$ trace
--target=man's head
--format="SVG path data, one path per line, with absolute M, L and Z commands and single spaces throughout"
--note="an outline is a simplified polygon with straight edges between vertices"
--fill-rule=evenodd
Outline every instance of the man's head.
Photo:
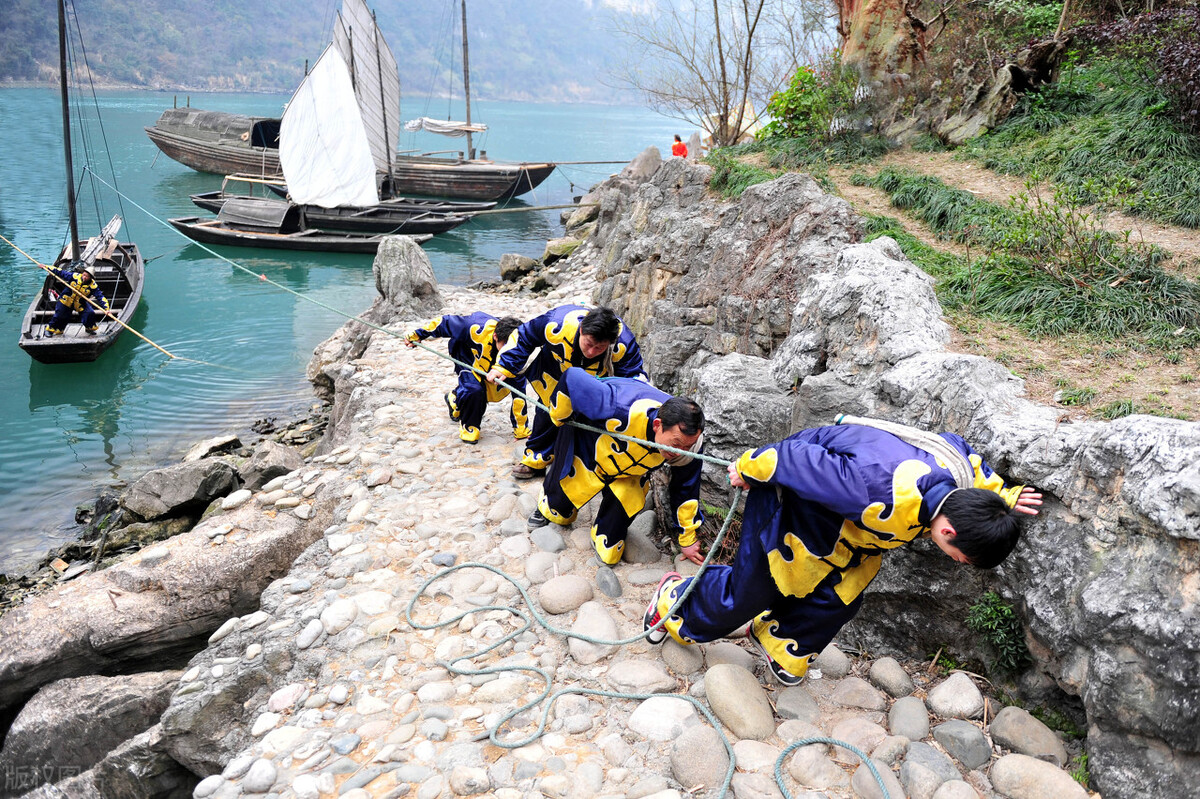
M 696 444 L 704 427 L 704 415 L 699 405 L 694 401 L 677 397 L 673 397 L 661 405 L 652 424 L 655 442 L 679 449 L 689 450 Z M 663 457 L 669 464 L 686 457 L 673 452 L 663 451 Z
M 969 563 L 983 569 L 993 568 L 1003 562 L 1015 547 L 1021 532 L 1021 515 L 1010 508 L 1000 496 L 986 489 L 971 488 L 955 490 L 946 498 L 930 525 L 932 539 L 939 548 L 958 563 Z
M 508 340 L 510 336 L 520 325 L 521 321 L 514 317 L 503 317 L 497 320 L 494 330 L 494 342 L 497 349 L 502 348 Z
M 92 269 L 85 264 L 78 267 L 76 271 L 83 279 L 85 282 L 93 279 Z
M 580 348 L 584 356 L 590 360 L 598 357 L 617 340 L 620 330 L 620 323 L 618 318 L 612 310 L 606 307 L 598 307 L 589 311 L 581 320 L 579 340 Z

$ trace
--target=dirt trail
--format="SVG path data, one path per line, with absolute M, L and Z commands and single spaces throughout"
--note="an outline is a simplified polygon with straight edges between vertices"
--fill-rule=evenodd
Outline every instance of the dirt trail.
M 982 199 L 1001 205 L 1007 205 L 1010 197 L 1025 191 L 1025 180 L 1019 177 L 999 174 L 972 162 L 955 160 L 951 152 L 924 153 L 908 150 L 892 151 L 882 159 L 882 165 L 909 168 L 938 178 L 948 185 L 968 191 Z M 1130 230 L 1132 240 L 1157 245 L 1170 253 L 1171 259 L 1164 263 L 1164 268 L 1179 270 L 1193 279 L 1200 278 L 1200 231 L 1154 222 L 1119 212 L 1102 212 L 1098 216 L 1105 230 L 1119 235 Z M 1047 185 L 1044 196 L 1050 196 L 1051 192 Z

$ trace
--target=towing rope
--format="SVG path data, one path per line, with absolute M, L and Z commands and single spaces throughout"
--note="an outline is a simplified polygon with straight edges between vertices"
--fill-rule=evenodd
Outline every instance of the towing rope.
M 697 582 L 693 579 L 675 604 L 652 628 L 627 639 L 608 641 L 552 626 L 538 613 L 525 590 L 509 575 L 485 563 L 469 562 L 447 568 L 435 574 L 419 587 L 406 608 L 406 622 L 415 629 L 426 630 L 438 629 L 460 620 L 470 613 L 491 610 L 505 611 L 524 619 L 525 626 L 481 650 L 446 661 L 435 661 L 450 672 L 462 675 L 481 675 L 520 671 L 534 672 L 543 678 L 545 685 L 540 697 L 504 715 L 486 737 L 499 747 L 511 750 L 526 745 L 544 734 L 548 713 L 559 696 L 570 694 L 594 695 L 622 699 L 642 700 L 663 694 L 635 694 L 579 688 L 564 688 L 554 693 L 543 712 L 538 728 L 529 739 L 517 742 L 499 740 L 496 736 L 501 727 L 522 711 L 542 702 L 549 694 L 553 679 L 540 667 L 510 665 L 468 670 L 455 666 L 456 662 L 484 655 L 529 629 L 529 617 L 516 608 L 509 606 L 487 606 L 467 611 L 449 620 L 427 625 L 415 621 L 411 615 L 416 603 L 432 583 L 455 571 L 468 568 L 488 570 L 508 580 L 522 596 L 535 620 L 551 633 L 599 645 L 619 646 L 645 639 L 650 633 L 661 628 L 670 615 L 688 599 Z M 258 276 L 259 280 L 307 302 L 391 337 L 399 339 L 487 378 L 485 372 L 419 342 L 408 341 L 406 335 L 309 297 L 253 271 L 197 242 L 192 242 L 214 257 L 245 273 Z M 890 799 L 888 789 L 872 760 L 850 744 L 833 738 L 816 737 L 800 739 L 788 746 L 776 761 L 775 778 L 786 799 L 793 799 L 783 782 L 781 769 L 784 758 L 795 748 L 812 743 L 831 743 L 852 750 L 866 764 L 880 789 L 883 799 Z M 688 456 L 720 466 L 730 466 L 731 461 L 697 452 L 692 452 L 602 429 L 568 419 L 566 424 L 644 446 Z M 728 795 L 735 767 L 732 745 L 711 712 L 692 696 L 669 695 L 690 702 L 700 710 L 722 739 L 730 761 L 719 798 Z M 727 533 L 743 491 L 737 487 L 724 522 L 696 576 L 704 572 Z M 549 408 L 537 398 L 519 390 L 504 381 L 496 381 L 527 402 L 548 412 Z M 129 197 L 124 198 L 152 219 L 183 238 L 188 238 Z M 101 183 L 122 194 L 99 176 L 95 176 Z

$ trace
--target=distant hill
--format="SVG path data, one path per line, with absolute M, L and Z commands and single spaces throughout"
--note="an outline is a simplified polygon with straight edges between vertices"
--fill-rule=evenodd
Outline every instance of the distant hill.
M 339 0 L 203 0 L 74 0 L 93 77 L 100 84 L 171 90 L 290 91 L 324 47 Z M 605 85 L 608 70 L 625 57 L 628 44 L 611 31 L 611 16 L 645 4 L 647 0 L 475 0 L 468 5 L 472 94 L 482 99 L 556 101 L 623 102 L 633 97 Z M 368 0 L 397 58 L 406 99 L 448 94 L 453 73 L 453 93 L 461 95 L 461 45 L 458 32 L 459 0 Z M 57 72 L 56 13 L 52 0 L 4 0 L 3 23 L 0 27 L 0 82 L 54 82 Z

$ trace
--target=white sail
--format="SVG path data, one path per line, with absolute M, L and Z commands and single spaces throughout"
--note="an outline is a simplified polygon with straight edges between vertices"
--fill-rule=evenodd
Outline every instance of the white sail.
M 344 205 L 369 206 L 379 202 L 375 167 L 346 64 L 336 49 L 328 46 L 296 91 L 283 114 L 280 133 L 279 159 L 292 201 L 299 204 L 312 204 L 328 208 Z
M 333 31 L 333 43 L 349 68 L 363 121 L 376 167 L 380 171 L 386 173 L 391 171 L 394 143 L 398 140 L 400 128 L 400 85 L 396 61 L 364 0 L 343 0 L 342 9 Z
M 437 120 L 427 117 L 421 117 L 404 123 L 405 131 L 416 133 L 422 131 L 453 137 L 462 137 L 470 133 L 483 133 L 488 129 L 486 124 L 447 120 Z

